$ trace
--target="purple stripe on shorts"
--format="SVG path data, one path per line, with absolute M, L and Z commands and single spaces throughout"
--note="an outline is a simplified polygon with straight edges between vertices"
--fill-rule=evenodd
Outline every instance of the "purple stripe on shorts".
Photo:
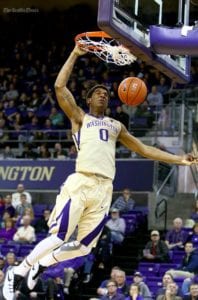
M 62 215 L 60 224 L 59 229 L 57 236 L 61 239 L 64 240 L 65 238 L 66 233 L 68 228 L 69 218 L 69 212 L 71 203 L 71 199 L 69 199 L 62 211 Z
M 106 222 L 107 216 L 105 215 L 103 219 L 93 231 L 89 233 L 86 237 L 81 240 L 80 243 L 81 243 L 86 246 L 88 246 L 95 238 L 101 231 L 103 228 Z

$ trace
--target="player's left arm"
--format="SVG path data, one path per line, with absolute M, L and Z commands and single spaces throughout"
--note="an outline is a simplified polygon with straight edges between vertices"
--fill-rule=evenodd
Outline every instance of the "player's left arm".
M 146 145 L 129 133 L 123 124 L 122 123 L 121 131 L 118 138 L 119 142 L 120 142 L 126 147 L 132 151 L 133 151 L 139 154 L 144 157 L 154 160 L 161 161 L 172 164 L 189 165 L 194 164 L 198 164 L 198 157 L 193 156 L 192 154 L 180 155 L 174 155 L 151 146 Z

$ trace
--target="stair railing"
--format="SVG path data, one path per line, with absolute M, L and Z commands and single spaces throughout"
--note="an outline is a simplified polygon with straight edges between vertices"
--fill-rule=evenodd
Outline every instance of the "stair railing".
M 164 198 L 160 200 L 157 204 L 155 210 L 155 219 L 157 220 L 163 216 L 164 214 L 164 229 L 166 232 L 167 226 L 167 200 Z M 161 208 L 162 204 L 164 209 L 162 210 Z

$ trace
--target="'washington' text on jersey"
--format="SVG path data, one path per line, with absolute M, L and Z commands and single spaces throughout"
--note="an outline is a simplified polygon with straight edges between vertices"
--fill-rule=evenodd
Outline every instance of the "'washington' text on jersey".
M 117 128 L 112 124 L 113 120 L 110 119 L 110 122 L 112 123 L 105 122 L 107 121 L 99 120 L 92 120 L 91 122 L 87 123 L 87 128 L 94 126 L 100 126 L 107 127 L 112 130 L 116 133 L 118 133 L 118 128 Z

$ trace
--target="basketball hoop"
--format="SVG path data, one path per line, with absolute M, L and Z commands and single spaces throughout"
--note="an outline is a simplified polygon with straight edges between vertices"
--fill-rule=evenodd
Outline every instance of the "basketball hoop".
M 82 49 L 88 52 L 93 53 L 97 56 L 102 60 L 108 63 L 113 63 L 117 65 L 123 66 L 124 65 L 128 65 L 132 63 L 136 60 L 136 57 L 132 54 L 131 54 L 129 50 L 103 31 L 98 31 L 94 32 L 87 32 L 79 34 L 75 37 L 75 41 L 78 46 Z

